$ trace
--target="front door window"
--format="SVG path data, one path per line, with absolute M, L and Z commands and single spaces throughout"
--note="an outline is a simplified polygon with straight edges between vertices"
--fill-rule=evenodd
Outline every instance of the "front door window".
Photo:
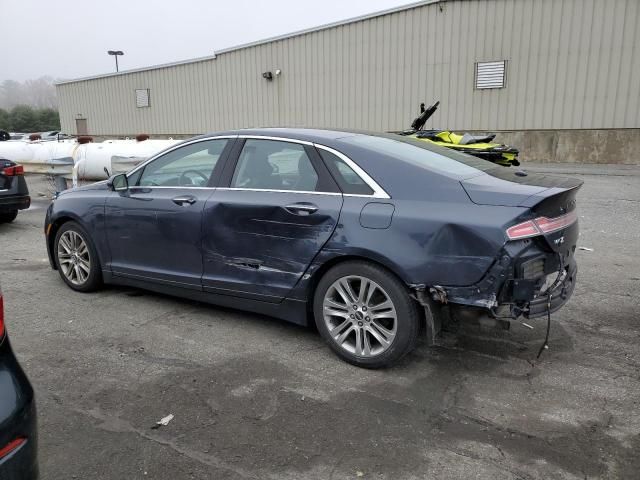
M 138 179 L 133 179 L 135 186 L 206 187 L 222 153 L 229 140 L 225 139 L 214 139 L 190 144 L 172 151 L 162 156 L 145 166 Z

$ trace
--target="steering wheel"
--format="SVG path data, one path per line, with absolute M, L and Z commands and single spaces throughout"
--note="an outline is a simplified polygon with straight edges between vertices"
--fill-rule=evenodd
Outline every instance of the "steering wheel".
M 184 182 L 188 177 L 187 175 L 190 173 L 194 173 L 198 175 L 204 179 L 204 184 L 208 183 L 209 179 L 206 175 L 199 171 L 195 170 L 185 170 L 181 175 L 178 182 L 180 186 L 185 186 Z M 193 183 L 189 177 L 190 184 L 193 185 Z

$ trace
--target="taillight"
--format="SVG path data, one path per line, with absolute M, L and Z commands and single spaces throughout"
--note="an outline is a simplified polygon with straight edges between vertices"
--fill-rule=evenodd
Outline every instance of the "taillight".
M 1 292 L 0 293 L 0 340 L 2 340 L 4 336 L 5 331 L 4 324 L 4 317 L 3 298 Z
M 2 448 L 0 448 L 0 460 L 5 457 L 19 448 L 25 443 L 27 439 L 23 437 L 19 437 L 12 441 L 8 444 Z
M 518 239 L 531 237 L 541 234 L 533 220 L 531 220 L 511 227 L 506 230 L 506 233 L 509 239 L 513 240 Z
M 23 175 L 24 173 L 24 167 L 21 165 L 14 165 L 16 166 L 7 167 L 2 170 L 3 174 L 6 176 L 14 176 Z
M 550 219 L 546 217 L 541 217 L 521 223 L 511 227 L 506 230 L 507 237 L 512 240 L 527 238 L 539 235 L 549 234 L 567 227 L 577 221 L 577 213 L 575 210 L 564 215 Z

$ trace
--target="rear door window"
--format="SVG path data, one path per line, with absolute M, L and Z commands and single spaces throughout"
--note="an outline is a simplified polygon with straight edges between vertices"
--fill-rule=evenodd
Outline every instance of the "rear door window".
M 231 182 L 231 187 L 236 188 L 274 190 L 304 191 L 313 192 L 318 191 L 319 177 L 308 156 L 303 145 L 284 141 L 252 139 L 247 139 L 243 147 Z

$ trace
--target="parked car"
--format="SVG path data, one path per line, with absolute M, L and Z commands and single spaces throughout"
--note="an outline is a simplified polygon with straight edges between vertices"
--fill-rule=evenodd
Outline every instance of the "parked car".
M 55 141 L 67 138 L 70 138 L 70 136 L 62 133 L 59 131 L 44 131 L 46 132 L 41 132 L 39 133 L 41 142 L 42 141 Z
M 18 363 L 12 351 L 4 324 L 4 313 L 2 292 L 0 288 L 0 480 L 34 480 L 38 478 L 37 454 L 36 414 L 33 390 L 25 374 Z
M 575 197 L 581 181 L 516 172 L 474 157 L 403 136 L 300 129 L 254 129 L 204 135 L 171 147 L 130 171 L 91 185 L 62 192 L 48 210 L 45 222 L 46 241 L 51 265 L 71 289 L 88 293 L 104 283 L 128 285 L 271 315 L 305 325 L 313 318 L 321 334 L 340 357 L 354 364 L 371 368 L 390 365 L 414 347 L 423 321 L 432 326 L 434 313 L 442 303 L 503 318 L 534 317 L 559 309 L 572 294 L 576 273 L 574 254 L 578 232 Z
M 29 135 L 28 133 L 24 133 L 12 132 L 11 131 L 9 140 L 28 140 Z
M 11 222 L 17 217 L 19 209 L 20 210 L 29 208 L 31 201 L 26 181 L 24 177 L 24 171 L 23 167 L 9 160 L 0 158 L 0 223 Z

